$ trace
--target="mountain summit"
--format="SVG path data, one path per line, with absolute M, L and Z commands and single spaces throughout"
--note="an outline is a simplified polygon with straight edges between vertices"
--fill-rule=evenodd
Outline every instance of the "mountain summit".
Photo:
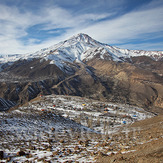
M 57 65 L 61 70 L 66 64 L 64 63 L 71 62 L 69 63 L 77 62 L 81 62 L 90 60 L 94 58 L 97 58 L 107 60 L 119 61 L 123 62 L 124 61 L 128 58 L 136 56 L 148 56 L 155 60 L 160 60 L 163 56 L 163 52 L 156 51 L 152 51 L 134 50 L 122 49 L 102 43 L 99 42 L 93 39 L 89 36 L 86 34 L 81 33 L 76 35 L 75 35 L 69 39 L 61 42 L 48 48 L 43 49 L 32 54 L 16 55 L 12 55 L 2 56 L 0 59 L 0 63 L 13 62 L 20 59 L 42 58 L 52 61 L 49 63 Z
M 37 52 L 32 55 L 34 56 L 38 56 L 42 58 L 43 57 L 53 62 L 50 62 L 56 64 L 59 68 L 63 68 L 63 63 L 68 62 L 69 62 L 73 63 L 74 61 L 78 62 L 87 61 L 94 58 L 95 57 L 97 57 L 101 59 L 107 59 L 115 61 L 123 61 L 127 58 L 129 58 L 133 56 L 149 56 L 155 60 L 160 60 L 163 56 L 163 52 L 153 51 L 134 50 L 122 49 L 99 42 L 95 40 L 86 34 L 81 33 L 76 35 L 75 35 L 69 39 L 59 43 L 55 45 Z

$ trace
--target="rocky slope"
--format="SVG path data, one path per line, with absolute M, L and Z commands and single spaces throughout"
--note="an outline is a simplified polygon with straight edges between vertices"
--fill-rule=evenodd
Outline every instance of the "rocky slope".
M 145 141 L 152 141 L 156 138 L 161 140 L 162 128 L 157 122 L 155 116 L 151 122 L 158 126 L 159 130 L 154 134 L 155 129 L 151 134 L 146 137 L 143 137 L 142 130 L 136 128 L 128 128 L 128 125 L 136 121 L 153 117 L 154 115 L 140 108 L 122 104 L 115 104 L 74 96 L 52 95 L 44 96 L 38 97 L 27 103 L 23 106 L 15 109 L 11 109 L 7 112 L 0 112 L 0 134 L 1 138 L 0 145 L 0 162 L 48 162 L 52 163 L 59 162 L 93 162 L 101 156 L 108 156 L 109 158 L 115 154 L 126 151 L 126 153 L 131 151 L 134 147 L 140 143 L 145 143 Z M 135 125 L 140 125 L 139 123 Z
M 163 160 L 163 136 L 162 138 L 163 132 L 162 124 L 163 122 L 163 115 L 161 115 L 152 118 L 137 122 L 128 127 L 128 131 L 126 135 L 122 132 L 123 133 L 118 133 L 113 136 L 114 137 L 113 141 L 114 140 L 118 138 L 118 142 L 123 149 L 118 151 L 119 152 L 113 152 L 109 155 L 104 154 L 104 153 L 97 156 L 96 157 L 98 163 L 102 162 L 106 163 L 108 162 L 123 163 L 123 162 L 130 163 L 130 162 L 135 163 L 140 162 L 145 163 L 149 163 L 156 162 L 161 163 Z
M 4 111 L 9 110 L 7 109 L 15 105 L 16 103 L 13 102 L 8 100 L 3 100 L 5 99 L 0 98 L 0 110 L 2 111 Z

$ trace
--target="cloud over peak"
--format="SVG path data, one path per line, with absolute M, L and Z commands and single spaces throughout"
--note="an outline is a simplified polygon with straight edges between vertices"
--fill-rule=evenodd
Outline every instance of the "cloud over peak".
M 136 47 L 133 45 L 146 45 L 146 50 L 151 49 L 151 47 L 156 48 L 155 50 L 163 50 L 159 43 L 163 41 L 163 3 L 159 0 L 157 2 L 144 0 L 142 4 L 135 2 L 136 7 L 134 8 L 129 0 L 113 1 L 95 1 L 89 0 L 87 4 L 80 1 L 78 1 L 72 4 L 64 0 L 58 1 L 44 1 L 38 2 L 30 0 L 23 3 L 19 0 L 12 1 L 12 5 L 8 0 L 2 2 L 4 3 L 0 3 L 0 9 L 1 13 L 0 18 L 0 54 L 19 53 L 23 53 L 32 52 L 41 48 L 47 47 L 71 36 L 77 33 L 86 33 L 92 37 L 102 42 L 114 45 Z M 129 5 L 123 8 L 127 3 Z M 132 8 L 129 10 L 126 8 Z M 157 46 L 151 46 L 152 44 Z

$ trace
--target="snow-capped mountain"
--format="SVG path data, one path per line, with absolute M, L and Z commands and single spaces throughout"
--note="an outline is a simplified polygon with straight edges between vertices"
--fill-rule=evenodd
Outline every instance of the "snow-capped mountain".
M 160 60 L 163 56 L 163 52 L 161 51 L 151 51 L 135 50 L 121 49 L 117 47 L 108 45 L 103 43 L 101 43 L 93 39 L 89 36 L 81 33 L 76 35 L 65 41 L 59 43 L 55 45 L 48 48 L 46 48 L 31 54 L 23 54 L 25 55 L 20 54 L 12 55 L 0 56 L 0 64 L 9 62 L 13 62 L 19 60 L 19 59 L 23 59 L 42 58 L 48 60 L 50 60 L 50 64 L 55 64 L 60 68 L 62 68 L 66 62 L 68 62 L 73 63 L 74 61 L 78 62 L 87 61 L 97 56 L 102 59 L 107 59 L 115 61 L 124 61 L 125 58 L 129 58 L 135 56 L 148 56 L 156 60 Z
M 128 103 L 145 107 L 149 107 L 153 105 L 160 107 L 163 106 L 162 102 L 163 100 L 162 94 L 163 72 L 163 64 L 161 60 L 158 62 L 154 61 L 161 59 L 163 55 L 163 52 L 134 51 L 130 50 L 121 49 L 104 44 L 97 41 L 85 34 L 79 34 L 67 40 L 45 49 L 43 49 L 34 53 L 22 55 L 16 54 L 17 55 L 0 56 L 0 66 L 2 70 L 0 73 L 0 97 L 6 100 L 13 101 L 18 104 L 23 104 L 41 94 L 55 94 L 74 95 L 117 102 Z M 150 56 L 156 60 L 153 60 L 148 57 L 138 57 L 127 59 L 133 56 L 141 56 L 143 55 Z

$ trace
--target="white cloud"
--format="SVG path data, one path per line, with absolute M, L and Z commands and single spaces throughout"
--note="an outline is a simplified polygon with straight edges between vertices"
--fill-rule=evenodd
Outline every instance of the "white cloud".
M 44 8 L 44 10 L 41 14 L 41 17 L 45 17 L 44 18 L 42 21 L 42 23 L 46 23 L 43 29 L 44 30 L 50 30 L 56 28 L 75 28 L 80 26 L 80 28 L 82 24 L 83 28 L 85 25 L 89 24 L 89 21 L 98 21 L 105 18 L 110 16 L 114 14 L 112 13 L 106 13 L 98 14 L 90 13 L 79 15 L 75 15 L 74 13 L 64 9 L 57 6 L 51 6 L 53 7 Z
M 113 19 L 103 20 L 114 15 L 115 16 L 116 12 L 92 13 L 91 12 L 82 14 L 80 12 L 76 14 L 70 10 L 65 9 L 61 7 L 52 5 L 49 4 L 41 7 L 39 11 L 34 13 L 30 10 L 26 10 L 21 13 L 18 7 L 11 7 L 0 5 L 0 12 L 1 10 L 0 19 L 0 54 L 13 53 L 23 53 L 35 51 L 48 46 L 52 45 L 68 38 L 75 34 L 80 33 L 80 32 L 89 34 L 92 37 L 102 42 L 113 44 L 122 44 L 126 45 L 126 48 L 135 47 L 130 44 L 125 43 L 133 39 L 148 39 L 148 37 L 143 37 L 147 34 L 158 33 L 158 36 L 155 35 L 154 37 L 160 37 L 158 32 L 163 32 L 163 8 L 153 1 L 155 7 L 152 9 L 152 2 L 147 6 L 136 11 L 131 11 L 131 12 Z M 62 34 L 54 38 L 48 38 L 43 41 L 36 38 L 30 38 L 24 43 L 20 41 L 21 38 L 28 35 L 27 29 L 36 25 L 41 25 L 39 30 L 43 30 L 52 34 L 60 31 L 46 31 L 60 28 L 64 28 L 67 30 Z M 109 2 L 108 4 L 115 7 L 118 1 L 112 4 Z M 160 48 L 159 44 L 155 44 L 156 48 Z M 121 0 L 121 4 L 123 4 L 125 0 Z M 143 44 L 147 49 L 147 45 Z M 98 7 L 95 4 L 94 7 Z M 39 44 L 37 43 L 42 42 Z M 150 49 L 150 43 L 149 46 Z
M 160 51 L 162 47 L 163 43 L 163 42 L 156 43 L 152 43 L 148 42 L 149 43 L 144 43 L 130 44 L 118 45 L 119 48 L 126 49 L 126 48 L 132 50 L 144 50 L 151 51 L 149 50 L 154 51 L 158 51 L 156 50 Z
M 73 30 L 80 29 L 78 28 L 84 27 L 88 24 L 90 20 L 95 21 L 105 18 L 111 15 L 109 14 L 111 13 L 97 14 L 90 14 L 78 15 L 74 15 L 69 11 L 58 6 L 44 7 L 41 8 L 39 13 L 35 14 L 30 11 L 24 11 L 22 14 L 17 7 L 10 7 L 2 5 L 0 5 L 0 9 L 1 13 L 0 18 L 0 39 L 1 43 L 0 48 L 0 53 L 24 53 L 29 51 L 33 51 L 41 47 L 42 45 L 42 49 L 45 45 L 50 45 L 50 43 L 51 39 L 47 39 L 40 45 L 34 44 L 39 42 L 39 40 L 34 38 L 29 38 L 29 40 L 26 40 L 25 45 L 21 42 L 18 40 L 25 36 L 28 36 L 27 29 L 35 25 L 37 25 L 41 24 L 39 31 L 40 30 L 50 30 L 58 28 L 69 28 Z M 64 36 L 59 38 L 55 38 L 55 40 L 59 41 L 62 37 L 63 39 L 67 36 L 66 35 Z
M 128 40 L 141 38 L 141 35 L 150 33 L 163 31 L 163 16 L 162 18 L 163 13 L 163 9 L 161 6 L 160 8 L 150 9 L 143 11 L 137 11 L 129 13 L 115 19 L 111 20 L 104 21 L 92 26 L 86 27 L 83 31 L 89 34 L 95 38 L 99 40 L 104 41 L 110 43 L 122 43 Z

